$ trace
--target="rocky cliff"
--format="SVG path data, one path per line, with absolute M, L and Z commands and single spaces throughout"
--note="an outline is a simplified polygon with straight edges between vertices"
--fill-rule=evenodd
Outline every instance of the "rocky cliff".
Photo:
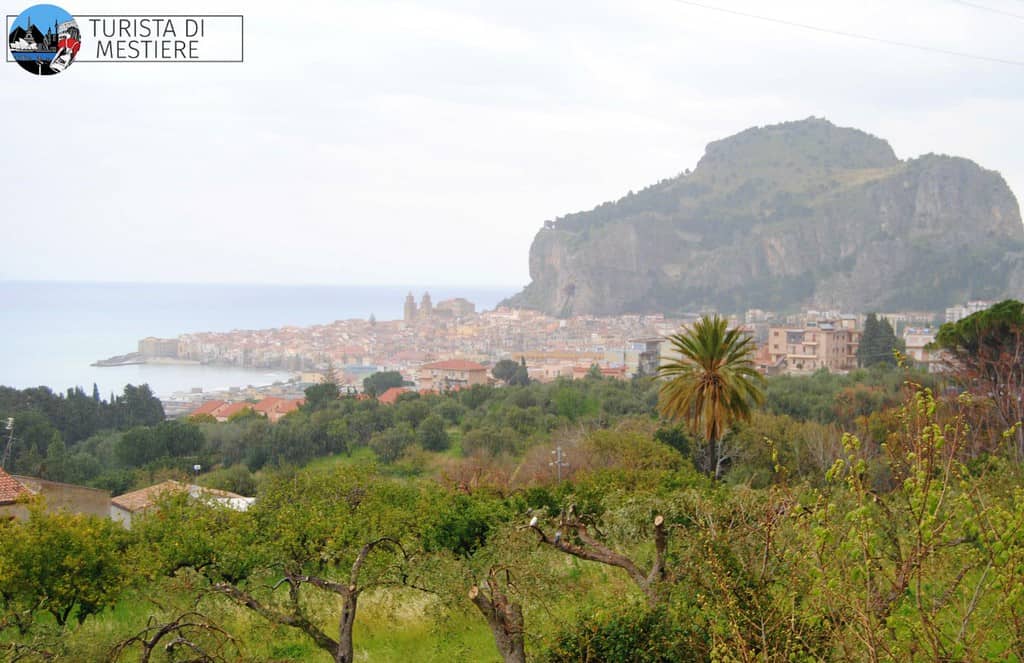
M 559 315 L 694 311 L 708 306 L 726 312 L 757 308 L 786 311 L 809 305 L 851 311 L 907 309 L 936 310 L 970 299 L 1024 295 L 1024 229 L 1016 199 L 1001 176 L 965 159 L 931 154 L 901 162 L 885 140 L 815 118 L 749 130 L 710 144 L 693 172 L 687 172 L 586 212 L 571 214 L 546 223 L 535 238 L 530 251 L 531 284 L 506 303 Z

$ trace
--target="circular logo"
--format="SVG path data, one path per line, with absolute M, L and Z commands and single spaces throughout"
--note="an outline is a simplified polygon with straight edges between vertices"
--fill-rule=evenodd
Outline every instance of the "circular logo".
M 41 4 L 32 6 L 21 13 L 12 24 L 9 36 L 9 49 L 15 61 L 24 69 L 33 74 L 46 76 L 62 72 L 72 64 L 78 53 L 81 45 L 81 33 L 75 20 L 67 11 L 54 5 Z

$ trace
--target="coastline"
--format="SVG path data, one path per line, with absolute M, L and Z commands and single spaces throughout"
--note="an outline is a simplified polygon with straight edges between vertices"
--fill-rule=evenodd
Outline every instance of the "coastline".
M 167 357 L 146 357 L 138 353 L 130 353 L 125 355 L 119 355 L 104 359 L 97 360 L 89 365 L 93 367 L 113 367 L 135 365 L 203 365 L 203 363 L 197 360 L 183 359 Z

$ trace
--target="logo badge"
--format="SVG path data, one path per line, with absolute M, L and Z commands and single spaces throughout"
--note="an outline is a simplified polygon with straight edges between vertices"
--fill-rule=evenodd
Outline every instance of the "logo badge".
M 81 32 L 73 16 L 63 9 L 54 5 L 42 4 L 33 6 L 21 13 L 13 23 L 9 37 L 9 48 L 14 59 L 25 70 L 33 74 L 45 76 L 62 72 L 74 62 L 81 46 Z

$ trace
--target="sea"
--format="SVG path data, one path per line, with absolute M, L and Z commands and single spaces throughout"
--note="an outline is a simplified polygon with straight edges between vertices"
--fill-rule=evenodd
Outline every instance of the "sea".
M 90 367 L 96 360 L 136 351 L 139 339 L 149 336 L 172 338 L 188 332 L 275 328 L 287 325 L 304 326 L 372 316 L 379 320 L 400 319 L 406 294 L 411 291 L 418 302 L 424 291 L 429 291 L 434 302 L 460 296 L 476 304 L 477 311 L 489 310 L 519 289 L 514 285 L 506 288 L 403 286 L 357 286 L 107 283 L 0 281 L 0 385 L 22 388 L 45 386 L 59 392 L 78 385 L 90 393 L 95 383 L 103 397 L 122 392 L 125 384 L 148 384 L 160 398 L 197 388 L 207 391 L 286 381 L 292 372 L 216 366 L 147 364 L 112 367 Z

